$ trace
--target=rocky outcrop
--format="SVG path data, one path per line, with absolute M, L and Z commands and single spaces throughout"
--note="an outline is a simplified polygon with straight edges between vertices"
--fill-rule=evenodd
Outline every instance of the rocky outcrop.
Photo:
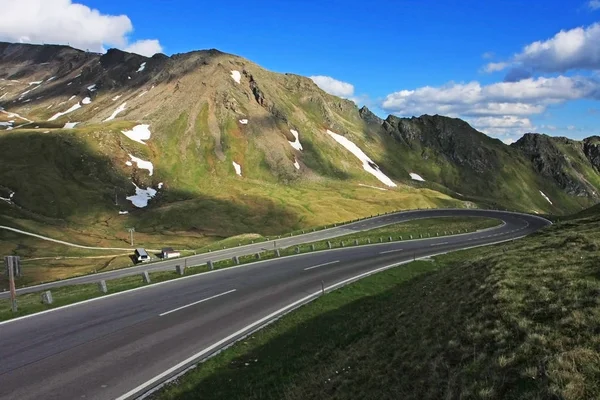
M 584 139 L 583 144 L 583 150 L 586 156 L 590 162 L 596 170 L 596 171 L 600 173 L 600 136 L 593 136 L 588 138 Z
M 532 133 L 528 133 L 511 146 L 518 149 L 530 160 L 535 170 L 544 177 L 552 179 L 560 188 L 570 195 L 582 197 L 596 197 L 596 190 L 589 182 L 584 175 L 580 172 L 575 164 L 588 161 L 584 153 L 585 143 L 562 137 L 552 137 L 542 134 Z M 590 146 L 589 150 L 592 154 L 594 150 Z
M 363 107 L 359 109 L 359 114 L 360 116 L 367 124 L 379 126 L 383 124 L 384 120 L 375 115 L 374 113 L 365 106 L 363 106 Z
M 463 120 L 436 115 L 432 116 L 424 115 L 420 117 L 400 118 L 391 115 L 383 122 L 382 126 L 384 131 L 399 141 L 414 149 L 421 148 L 426 148 L 447 159 L 458 166 L 469 168 L 477 173 L 482 174 L 499 166 L 496 147 L 500 146 L 499 142 L 477 131 Z

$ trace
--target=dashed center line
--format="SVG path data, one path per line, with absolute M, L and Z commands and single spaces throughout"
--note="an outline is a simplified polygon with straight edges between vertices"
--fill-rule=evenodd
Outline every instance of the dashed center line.
M 383 251 L 378 254 L 385 254 L 390 253 L 403 251 L 403 249 L 394 249 L 396 250 L 393 250 Z
M 316 266 L 308 267 L 304 269 L 305 271 L 321 267 L 337 263 L 339 263 L 339 260 L 335 260 L 337 261 L 334 261 L 317 265 Z
M 450 242 L 444 242 L 440 243 L 432 244 L 429 246 L 438 246 L 447 244 Z
M 159 316 L 163 316 L 180 310 L 209 300 L 228 294 L 236 291 L 236 289 L 233 289 L 226 292 L 215 295 L 205 299 L 200 300 L 172 310 L 159 314 Z

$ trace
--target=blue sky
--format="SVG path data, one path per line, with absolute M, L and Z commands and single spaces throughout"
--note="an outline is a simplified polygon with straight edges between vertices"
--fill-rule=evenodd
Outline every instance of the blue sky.
M 164 1 L 73 0 L 71 6 L 79 4 L 90 8 L 90 25 L 106 23 L 111 18 L 113 35 L 99 36 L 91 33 L 88 41 L 73 44 L 73 35 L 58 38 L 56 32 L 30 34 L 18 33 L 28 41 L 68 42 L 78 47 L 94 49 L 99 42 L 104 49 L 113 46 L 146 53 L 160 49 L 167 55 L 199 49 L 214 48 L 243 56 L 270 70 L 295 73 L 308 76 L 326 76 L 351 85 L 340 92 L 330 79 L 321 85 L 323 89 L 367 105 L 382 116 L 391 113 L 404 116 L 439 113 L 463 118 L 488 134 L 510 141 L 528 130 L 579 138 L 600 133 L 600 72 L 600 26 L 594 28 L 600 17 L 600 0 L 471 1 L 467 0 L 373 1 L 339 0 L 307 1 L 292 0 Z M 505 86 L 501 84 L 512 69 L 527 79 Z M 525 47 L 537 41 L 546 41 L 551 50 L 524 52 Z M 0 28 L 0 39 L 14 39 L 16 34 Z M 66 3 L 60 0 L 23 0 L 23 3 L 55 2 Z M 562 29 L 567 33 L 565 40 L 553 40 Z M 588 88 L 573 95 L 566 93 L 583 85 Z M 555 89 L 550 95 L 543 90 L 548 85 Z M 522 91 L 530 93 L 525 100 L 517 94 Z M 565 64 L 565 57 L 572 57 L 574 62 Z M 490 63 L 498 63 L 497 67 L 485 67 Z M 95 9 L 105 20 L 94 15 Z

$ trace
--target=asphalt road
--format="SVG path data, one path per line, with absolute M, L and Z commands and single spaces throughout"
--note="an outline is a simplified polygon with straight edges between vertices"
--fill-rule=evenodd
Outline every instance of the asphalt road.
M 93 274 L 16 289 L 18 294 L 36 292 L 64 286 L 98 282 L 102 280 L 109 280 L 139 274 L 144 271 L 154 272 L 158 271 L 173 270 L 175 266 L 187 263 L 187 266 L 201 265 L 210 261 L 214 262 L 227 259 L 231 259 L 235 256 L 250 255 L 265 251 L 266 247 L 270 250 L 330 239 L 366 230 L 370 230 L 396 223 L 421 218 L 438 217 L 460 215 L 470 215 L 477 216 L 481 215 L 498 216 L 498 211 L 454 209 L 434 209 L 430 210 L 416 210 L 383 215 L 347 224 L 342 226 L 280 239 L 252 244 L 186 257 L 139 265 L 132 267 Z M 9 291 L 0 292 L 0 299 L 10 297 Z
M 344 248 L 264 261 L 187 277 L 37 315 L 0 324 L 0 399 L 118 399 L 133 398 L 164 378 L 181 370 L 197 359 L 203 357 L 246 334 L 264 322 L 286 311 L 291 305 L 304 303 L 319 294 L 322 282 L 329 287 L 410 259 L 522 237 L 546 226 L 550 222 L 534 216 L 481 210 L 429 210 L 383 216 L 327 231 L 282 240 L 278 245 L 285 246 L 337 236 L 353 231 L 367 229 L 408 219 L 436 216 L 489 216 L 502 219 L 506 224 L 484 231 L 454 236 Z M 232 251 L 255 252 L 258 246 L 245 249 L 238 248 L 226 251 L 228 258 L 237 254 Z M 176 262 L 167 262 L 152 268 L 171 268 Z M 194 262 L 200 262 L 203 256 L 197 256 Z

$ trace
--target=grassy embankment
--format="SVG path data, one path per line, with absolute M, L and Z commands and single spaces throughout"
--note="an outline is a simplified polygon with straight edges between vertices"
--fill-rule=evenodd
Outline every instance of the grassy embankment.
M 407 239 L 411 234 L 416 237 L 420 235 L 434 235 L 440 224 L 443 223 L 447 233 L 467 230 L 472 231 L 489 227 L 499 224 L 498 220 L 483 218 L 456 218 L 435 218 L 416 220 L 365 232 L 341 237 L 332 242 L 334 247 L 341 247 L 341 241 L 345 241 L 346 245 L 351 245 L 355 239 L 359 239 L 360 244 L 365 244 L 369 237 L 375 242 L 379 236 L 387 237 L 392 236 L 396 241 L 401 234 Z M 86 284 L 52 289 L 54 304 L 48 305 L 40 304 L 40 293 L 31 293 L 18 296 L 19 312 L 14 315 L 10 310 L 10 304 L 8 300 L 0 300 L 0 321 L 37 312 L 88 299 L 102 296 L 96 284 Z M 133 276 L 107 281 L 109 294 L 139 287 L 144 285 L 140 276 Z M 175 271 L 149 273 L 152 281 L 157 282 L 179 278 Z M 207 271 L 206 264 L 185 269 L 185 276 L 192 275 Z M 215 263 L 215 268 L 225 268 L 235 265 L 231 259 Z M 316 251 L 328 248 L 326 241 L 314 242 Z M 295 247 L 281 250 L 281 256 L 295 254 Z M 247 263 L 255 261 L 255 256 L 240 257 L 240 263 Z M 274 251 L 262 253 L 262 259 L 275 258 Z M 301 245 L 301 252 L 311 251 L 310 244 Z
M 324 399 L 436 399 L 443 398 L 508 399 L 595 399 L 600 391 L 600 278 L 597 270 L 600 260 L 600 214 L 596 212 L 587 217 L 558 223 L 532 236 L 510 243 L 438 256 L 433 262 L 419 261 L 383 272 L 331 293 L 296 311 L 204 363 L 155 396 L 156 399 Z

